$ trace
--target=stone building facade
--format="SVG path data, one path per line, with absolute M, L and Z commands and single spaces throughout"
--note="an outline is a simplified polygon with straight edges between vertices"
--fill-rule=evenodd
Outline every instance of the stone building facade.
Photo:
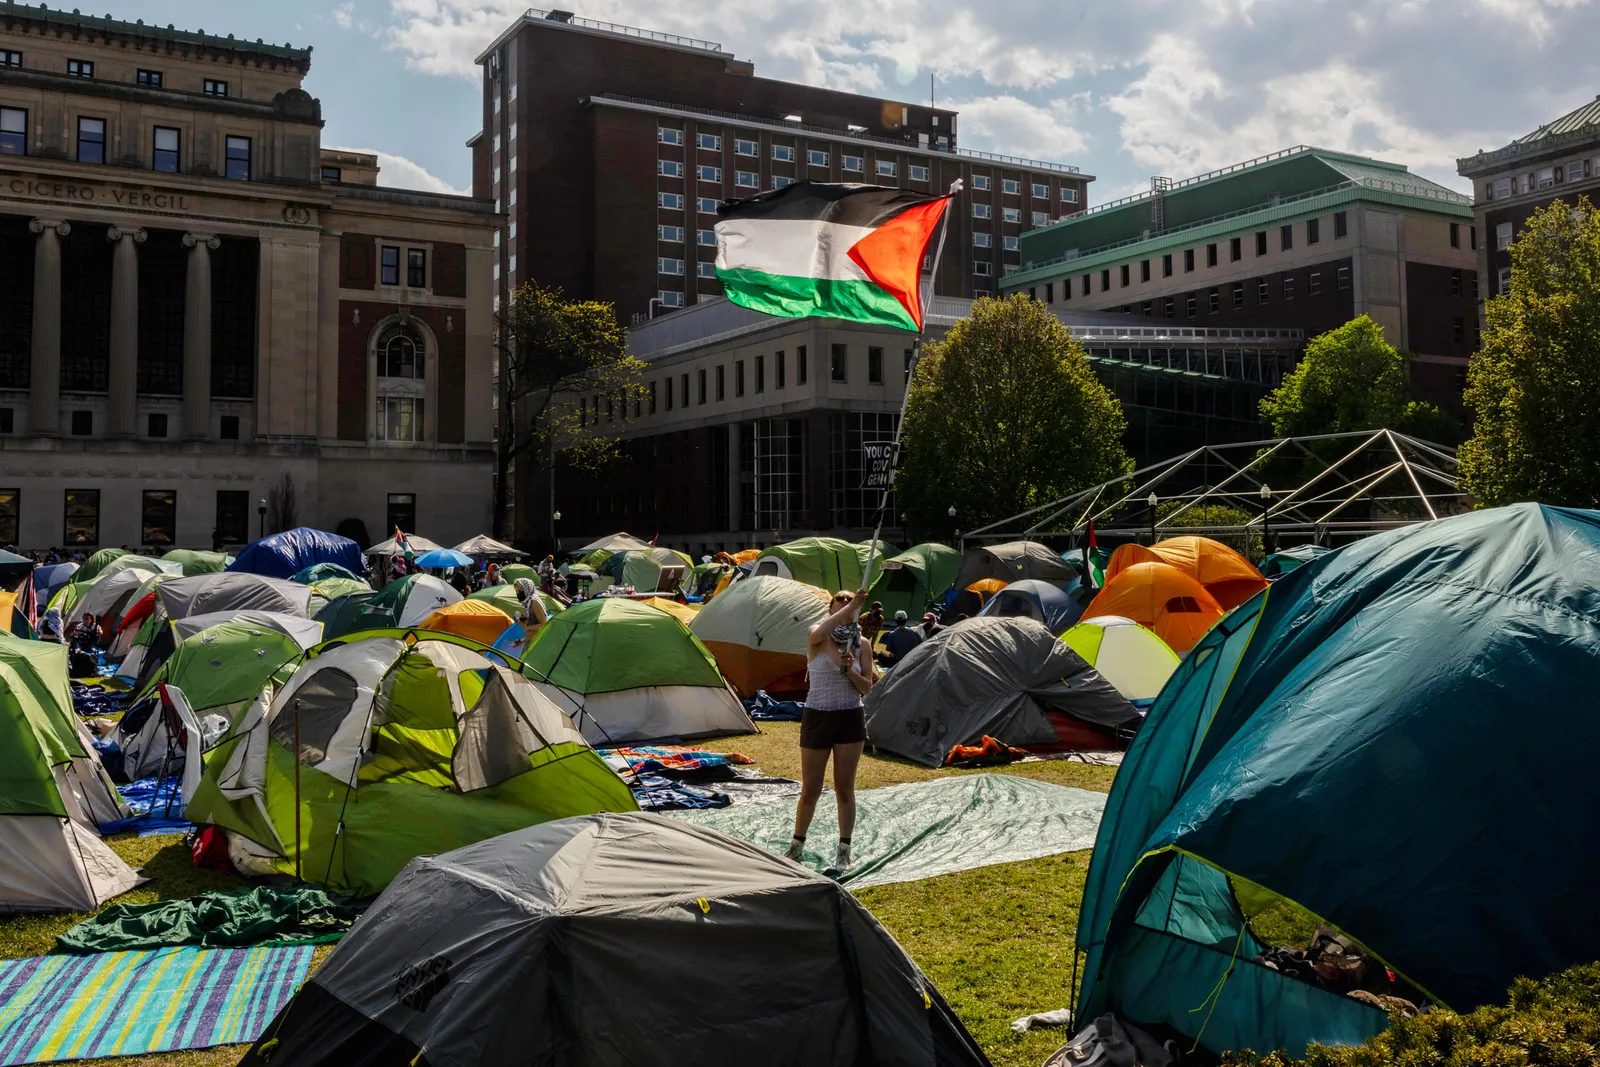
M 379 541 L 396 520 L 445 542 L 485 531 L 491 521 L 493 204 L 484 200 L 383 188 L 374 156 L 321 150 L 321 105 L 301 88 L 312 51 L 8 4 L 0 10 L 0 319 L 0 543 L 27 546 L 203 546 L 258 537 L 263 519 L 287 520 L 286 489 L 294 494 L 294 520 Z

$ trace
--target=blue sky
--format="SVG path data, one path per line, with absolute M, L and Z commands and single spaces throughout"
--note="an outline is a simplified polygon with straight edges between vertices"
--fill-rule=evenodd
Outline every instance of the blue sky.
M 960 108 L 963 146 L 1072 163 L 1097 176 L 1091 203 L 1147 188 L 1150 175 L 1187 176 L 1302 142 L 1381 156 L 1461 189 L 1453 159 L 1500 145 L 1600 94 L 1600 15 L 1595 0 L 1014 0 L 979 6 L 945 0 L 598 0 L 563 4 L 580 15 L 715 40 L 741 58 L 754 59 L 758 74 L 915 101 L 927 101 L 932 72 L 939 104 Z M 325 145 L 381 151 L 385 184 L 464 189 L 470 181 L 466 141 L 480 123 L 473 56 L 525 8 L 503 0 L 290 0 L 256 4 L 169 0 L 101 0 L 102 9 L 120 17 L 316 47 L 307 89 L 323 101 Z

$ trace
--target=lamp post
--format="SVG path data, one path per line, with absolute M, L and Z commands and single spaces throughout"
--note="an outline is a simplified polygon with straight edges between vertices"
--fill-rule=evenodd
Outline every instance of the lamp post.
M 950 505 L 947 511 L 947 515 L 952 521 L 952 542 L 959 540 L 959 530 L 955 525 L 954 521 L 957 515 L 957 509 L 954 505 Z
M 265 537 L 265 521 L 267 509 L 267 502 L 265 498 L 260 498 L 258 506 L 259 531 L 258 537 Z
M 553 547 L 553 551 L 559 554 L 559 539 L 557 533 L 557 525 L 561 519 L 561 514 L 559 509 L 551 512 L 551 534 Z
M 1157 537 L 1157 507 L 1159 500 L 1158 496 L 1153 490 L 1147 498 L 1147 503 L 1149 510 L 1150 532 L 1152 546 L 1156 543 Z
M 1263 534 L 1263 559 L 1272 553 L 1270 534 L 1270 511 L 1272 492 L 1269 485 L 1263 484 L 1259 491 L 1262 502 Z

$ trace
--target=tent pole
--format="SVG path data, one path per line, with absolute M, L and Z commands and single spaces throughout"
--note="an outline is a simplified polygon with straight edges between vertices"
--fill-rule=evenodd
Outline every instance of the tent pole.
M 907 370 L 902 402 L 891 446 L 889 484 L 884 487 L 876 517 L 875 527 L 863 576 L 861 588 L 870 590 L 873 580 L 873 571 L 881 537 L 885 514 L 893 488 L 893 473 L 897 464 L 901 438 L 912 385 L 916 368 L 920 360 L 928 312 L 937 282 L 937 278 L 947 231 L 950 207 L 954 199 L 964 188 L 962 181 L 958 178 L 950 187 L 945 211 L 941 214 L 939 236 L 933 258 L 928 292 L 922 296 L 922 323 L 913 341 L 911 361 Z
M 301 833 L 301 776 L 300 772 L 301 750 L 301 723 L 300 718 L 301 702 L 297 696 L 294 706 L 294 750 L 295 826 L 295 873 L 296 881 L 302 881 L 301 857 L 303 851 Z

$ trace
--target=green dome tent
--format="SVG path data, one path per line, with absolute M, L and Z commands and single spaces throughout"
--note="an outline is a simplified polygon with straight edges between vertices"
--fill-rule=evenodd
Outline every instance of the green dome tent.
M 324 626 L 324 635 L 330 639 L 368 630 L 417 626 L 434 611 L 463 599 L 460 593 L 442 580 L 431 575 L 411 574 L 390 582 L 378 591 L 354 590 L 331 601 L 314 615 Z
M 1592 770 L 1600 735 L 1592 697 L 1600 661 L 1600 513 L 1521 503 L 1388 531 L 1309 561 L 1226 615 L 1188 653 L 1152 707 L 1112 786 L 1088 874 L 1076 939 L 1087 959 L 1076 1015 L 1087 1020 L 1110 1010 L 1137 1022 L 1168 1025 L 1213 1051 L 1280 1048 L 1299 1058 L 1309 1043 L 1355 1044 L 1389 1025 L 1384 1012 L 1320 984 L 1266 966 L 1259 914 L 1290 905 L 1349 936 L 1417 997 L 1461 1011 L 1497 1002 L 1517 976 L 1543 976 L 1600 954 L 1600 780 Z M 1505 862 L 1486 862 L 1485 846 L 1512 850 Z
M 808 537 L 765 549 L 753 562 L 751 575 L 773 574 L 834 592 L 859 588 L 864 576 L 870 546 L 827 537 Z M 895 547 L 881 541 L 878 546 L 879 562 L 895 553 Z
M 882 602 L 886 619 L 891 619 L 896 611 L 905 611 L 912 619 L 917 619 L 934 605 L 941 605 L 945 593 L 953 587 L 962 563 L 962 554 L 958 551 L 940 543 L 923 543 L 880 561 L 868 600 Z
M 413 857 L 433 854 L 549 820 L 602 811 L 637 810 L 630 791 L 536 687 L 475 642 L 449 635 L 388 630 L 318 645 L 277 693 L 253 701 L 212 753 L 186 813 L 191 820 L 228 829 L 234 865 L 251 873 L 295 875 L 355 896 L 380 892 Z M 297 720 L 300 764 L 296 775 Z
M 1155 699 L 1180 662 L 1180 657 L 1154 632 L 1129 619 L 1118 616 L 1102 616 L 1079 622 L 1062 635 L 1062 640 L 1092 666 L 1129 701 L 1149 701 Z
M 103 548 L 90 555 L 84 562 L 75 576 L 76 581 L 82 583 L 93 582 L 110 563 L 119 557 L 131 554 L 126 549 L 112 548 Z
M 174 549 L 164 554 L 163 561 L 178 563 L 182 568 L 182 575 L 188 577 L 200 574 L 217 573 L 225 570 L 232 557 L 226 553 L 183 549 Z
M 467 599 L 484 601 L 497 607 L 513 619 L 523 610 L 521 601 L 517 595 L 513 584 L 486 587 L 469 594 Z M 538 600 L 550 617 L 563 610 L 566 605 L 540 590 L 536 595 Z
M 576 721 L 591 744 L 614 745 L 670 738 L 698 738 L 758 732 L 720 673 L 711 654 L 677 617 L 618 596 L 581 602 L 553 617 L 539 632 L 522 658 L 528 674 L 540 680 L 540 688 Z
M 693 568 L 692 560 L 685 554 L 669 548 L 652 547 L 644 549 L 609 553 L 601 562 L 589 564 L 600 573 L 610 575 L 616 584 L 631 587 L 640 592 L 676 592 L 687 580 Z
M 228 618 L 201 616 L 169 623 L 178 639 L 174 649 L 141 693 L 160 681 L 182 690 L 197 718 L 218 713 L 231 721 L 248 706 L 283 667 L 296 665 L 320 628 L 316 622 L 272 613 L 246 611 Z

